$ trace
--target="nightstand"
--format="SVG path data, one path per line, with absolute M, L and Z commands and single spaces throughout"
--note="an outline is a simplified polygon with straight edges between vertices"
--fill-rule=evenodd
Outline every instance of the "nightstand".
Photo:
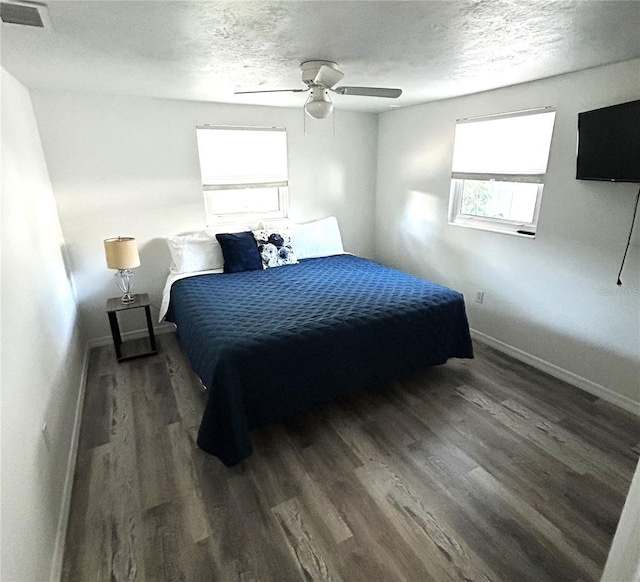
M 156 342 L 152 322 L 150 310 L 150 301 L 147 293 L 140 293 L 135 295 L 135 301 L 131 303 L 122 303 L 121 297 L 109 298 L 107 302 L 107 312 L 108 316 L 115 349 L 118 362 L 157 354 Z M 140 308 L 145 308 L 146 319 L 149 337 L 150 350 L 140 353 L 128 353 L 123 356 L 123 342 L 121 337 L 117 313 Z M 124 342 L 126 347 L 130 342 Z M 125 350 L 129 352 L 132 350 Z

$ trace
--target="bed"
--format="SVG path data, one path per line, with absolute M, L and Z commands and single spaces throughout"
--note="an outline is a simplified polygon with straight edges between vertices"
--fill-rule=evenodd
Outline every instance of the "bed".
M 463 296 L 455 291 L 350 254 L 305 259 L 294 265 L 228 274 L 212 273 L 186 277 L 172 282 L 166 319 L 176 324 L 178 341 L 196 373 L 208 389 L 207 400 L 197 439 L 200 448 L 216 456 L 227 466 L 235 465 L 252 454 L 250 430 L 284 419 L 374 384 L 400 378 L 421 367 L 443 364 L 450 358 L 473 358 L 473 353 Z

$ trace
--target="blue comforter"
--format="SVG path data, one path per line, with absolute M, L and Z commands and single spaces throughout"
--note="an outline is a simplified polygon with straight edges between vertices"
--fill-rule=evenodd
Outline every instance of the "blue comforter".
M 167 319 L 176 323 L 179 341 L 194 370 L 210 390 L 198 436 L 199 447 L 218 457 L 227 465 L 235 464 L 252 454 L 249 430 L 301 412 L 372 384 L 396 379 L 420 367 L 443 364 L 451 357 L 472 358 L 473 354 L 463 296 L 447 288 L 352 255 L 336 256 L 302 260 L 299 264 L 242 273 L 202 275 L 180 280 L 173 284 Z

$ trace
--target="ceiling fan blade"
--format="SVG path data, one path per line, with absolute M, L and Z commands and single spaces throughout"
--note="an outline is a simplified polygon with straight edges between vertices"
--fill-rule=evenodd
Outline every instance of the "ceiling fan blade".
M 293 89 L 271 90 L 265 90 L 243 91 L 237 91 L 233 94 L 249 94 L 260 93 L 283 92 L 306 92 L 311 89 L 307 88 L 305 89 Z
M 343 86 L 332 90 L 335 92 L 342 95 L 347 95 L 368 96 L 390 98 L 398 98 L 402 93 L 402 89 L 390 88 L 362 87 Z
M 344 76 L 344 73 L 336 69 L 326 65 L 322 65 L 319 69 L 314 79 L 314 84 L 323 86 L 328 88 L 332 88 L 338 83 L 339 83 Z

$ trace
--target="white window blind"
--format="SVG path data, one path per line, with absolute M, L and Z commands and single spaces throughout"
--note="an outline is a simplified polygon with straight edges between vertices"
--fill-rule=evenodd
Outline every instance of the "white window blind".
M 287 185 L 287 151 L 286 130 L 282 128 L 248 128 L 197 126 L 197 138 L 202 181 L 204 186 L 228 187 L 233 185 L 245 187 L 252 185 Z
M 460 174 L 478 176 L 505 175 L 521 177 L 522 181 L 542 181 L 547 168 L 549 152 L 555 116 L 555 111 L 511 115 L 479 120 L 462 120 L 457 123 L 456 130 L 453 161 L 453 177 L 458 178 Z

